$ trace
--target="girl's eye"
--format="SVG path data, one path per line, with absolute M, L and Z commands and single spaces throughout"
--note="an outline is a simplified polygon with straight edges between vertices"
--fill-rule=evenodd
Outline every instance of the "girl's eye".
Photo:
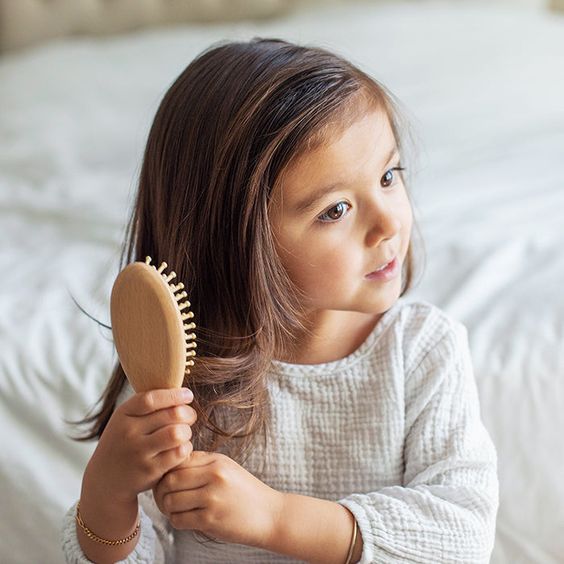
M 335 217 L 333 213 L 336 210 L 340 208 L 345 204 L 348 205 L 345 201 L 341 201 L 326 212 L 323 213 L 319 218 L 321 222 L 331 222 L 337 220 L 339 220 L 343 215 L 344 214 L 339 214 Z M 320 218 L 324 218 L 325 217 L 329 217 L 329 221 Z
M 344 216 L 344 212 L 335 214 L 334 211 L 341 209 L 345 205 L 351 207 L 347 202 L 341 201 L 318 217 L 318 220 L 322 223 L 326 223 L 328 224 L 337 222 Z M 382 187 L 390 187 L 394 181 L 393 171 L 402 171 L 406 168 L 399 166 L 390 169 L 382 176 L 381 183 Z
M 381 180 L 381 185 L 384 187 L 389 187 L 392 183 L 394 178 L 393 171 L 401 171 L 406 170 L 402 167 L 398 166 L 388 170 L 384 175 Z

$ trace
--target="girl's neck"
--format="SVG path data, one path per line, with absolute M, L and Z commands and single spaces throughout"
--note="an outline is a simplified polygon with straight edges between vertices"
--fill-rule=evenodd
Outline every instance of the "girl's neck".
M 297 340 L 299 344 L 298 349 L 294 354 L 277 360 L 294 364 L 320 364 L 339 360 L 355 352 L 371 333 L 383 314 L 369 314 L 345 311 L 331 311 L 324 314 L 323 323 L 319 323 L 310 333 Z

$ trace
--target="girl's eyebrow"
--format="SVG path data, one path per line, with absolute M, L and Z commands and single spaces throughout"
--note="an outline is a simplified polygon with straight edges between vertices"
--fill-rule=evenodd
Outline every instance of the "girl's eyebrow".
M 326 195 L 335 191 L 346 184 L 342 182 L 336 182 L 319 188 L 313 192 L 306 198 L 297 204 L 295 208 L 296 213 L 302 213 L 311 210 L 317 202 L 319 200 Z M 398 147 L 395 144 L 387 153 L 384 160 L 384 166 L 387 165 L 394 156 L 399 153 Z

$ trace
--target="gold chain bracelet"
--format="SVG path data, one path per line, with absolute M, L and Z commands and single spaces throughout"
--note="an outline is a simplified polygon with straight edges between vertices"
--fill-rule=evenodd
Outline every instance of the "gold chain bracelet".
M 76 520 L 79 525 L 86 535 L 91 539 L 97 542 L 102 543 L 106 545 L 112 546 L 121 545 L 126 543 L 132 540 L 138 534 L 140 527 L 140 520 L 137 524 L 133 533 L 122 539 L 116 540 L 110 540 L 104 539 L 100 537 L 91 531 L 85 524 L 82 519 L 80 515 L 79 508 L 80 503 L 78 501 L 76 511 Z

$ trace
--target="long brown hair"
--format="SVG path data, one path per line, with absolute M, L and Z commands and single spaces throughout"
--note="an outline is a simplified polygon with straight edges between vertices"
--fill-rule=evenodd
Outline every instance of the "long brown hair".
M 271 195 L 283 170 L 300 154 L 329 141 L 328 133 L 336 127 L 345 128 L 374 107 L 386 111 L 403 160 L 407 130 L 395 99 L 384 86 L 347 60 L 320 47 L 301 46 L 276 38 L 254 38 L 248 41 L 218 42 L 197 56 L 174 81 L 162 99 L 148 135 L 134 208 L 128 223 L 119 266 L 151 256 L 154 264 L 166 260 L 184 283 L 195 315 L 197 339 L 196 362 L 183 384 L 195 392 L 192 405 L 199 416 L 193 428 L 193 449 L 210 451 L 237 444 L 237 448 L 229 453 L 234 459 L 248 452 L 254 436 L 268 425 L 269 405 L 265 376 L 272 358 L 294 352 L 298 334 L 305 330 L 300 304 L 300 291 L 289 278 L 276 253 L 268 216 Z M 118 360 L 100 401 L 101 409 L 80 422 L 91 424 L 89 432 L 76 440 L 99 439 L 116 405 L 116 400 L 125 383 L 125 374 Z M 404 264 L 402 296 L 412 287 L 414 267 L 412 241 Z

